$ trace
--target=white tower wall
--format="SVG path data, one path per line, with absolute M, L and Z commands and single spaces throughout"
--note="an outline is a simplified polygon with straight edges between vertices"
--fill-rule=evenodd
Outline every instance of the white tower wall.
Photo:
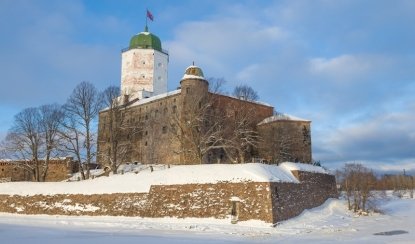
M 129 95 L 129 100 L 137 98 L 141 99 L 150 96 L 152 96 L 167 92 L 168 64 L 168 54 L 163 53 L 153 49 L 146 49 L 134 48 L 122 53 L 121 78 L 121 95 Z

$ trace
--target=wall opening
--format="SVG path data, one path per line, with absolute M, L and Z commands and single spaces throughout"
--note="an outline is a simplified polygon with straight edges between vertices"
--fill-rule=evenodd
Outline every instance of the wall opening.
M 230 214 L 231 216 L 231 222 L 232 224 L 236 224 L 238 222 L 239 210 L 239 204 L 240 200 L 239 197 L 236 197 L 234 196 L 230 198 L 231 204 Z

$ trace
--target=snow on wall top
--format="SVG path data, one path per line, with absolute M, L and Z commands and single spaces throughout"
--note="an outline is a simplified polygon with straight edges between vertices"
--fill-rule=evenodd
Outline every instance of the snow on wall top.
M 303 119 L 298 117 L 287 114 L 277 114 L 270 117 L 266 118 L 257 125 L 260 125 L 270 123 L 276 121 L 282 121 L 284 120 L 295 121 L 312 122 L 309 120 Z
M 17 195 L 32 195 L 41 194 L 45 195 L 62 194 L 83 194 L 87 195 L 94 194 L 131 193 L 149 192 L 151 185 L 203 184 L 225 182 L 236 183 L 249 181 L 254 182 L 285 182 L 300 183 L 292 174 L 290 170 L 301 170 L 322 173 L 316 166 L 306 165 L 300 165 L 296 168 L 294 163 L 284 163 L 280 166 L 255 163 L 248 163 L 246 164 L 212 164 L 171 166 L 171 168 L 153 166 L 154 171 L 151 172 L 148 165 L 141 165 L 141 170 L 137 173 L 131 172 L 105 177 L 105 176 L 91 180 L 68 182 L 12 182 L 0 184 L 0 194 Z
M 330 172 L 321 167 L 316 166 L 309 164 L 298 163 L 288 162 L 283 162 L 285 163 L 281 163 L 279 166 L 287 171 L 303 171 L 315 173 L 330 174 Z

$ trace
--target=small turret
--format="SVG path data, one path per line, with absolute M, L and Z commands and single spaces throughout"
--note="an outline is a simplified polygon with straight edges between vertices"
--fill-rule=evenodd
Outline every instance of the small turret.
M 202 69 L 197 66 L 193 65 L 188 67 L 186 70 L 182 79 L 180 82 L 182 91 L 182 94 L 194 94 L 207 93 L 209 84 L 207 80 L 205 78 Z

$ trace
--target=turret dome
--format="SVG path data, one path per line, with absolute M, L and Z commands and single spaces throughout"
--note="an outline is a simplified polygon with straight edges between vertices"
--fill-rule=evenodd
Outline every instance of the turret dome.
M 129 49 L 139 48 L 146 49 L 153 49 L 162 52 L 162 48 L 160 39 L 155 35 L 149 32 L 148 33 L 148 28 L 146 25 L 144 32 L 141 32 L 136 35 L 133 36 L 130 41 Z
M 190 79 L 188 78 L 197 79 L 201 79 L 205 80 L 204 75 L 202 69 L 197 66 L 193 65 L 187 68 L 183 77 L 182 80 L 185 79 Z

